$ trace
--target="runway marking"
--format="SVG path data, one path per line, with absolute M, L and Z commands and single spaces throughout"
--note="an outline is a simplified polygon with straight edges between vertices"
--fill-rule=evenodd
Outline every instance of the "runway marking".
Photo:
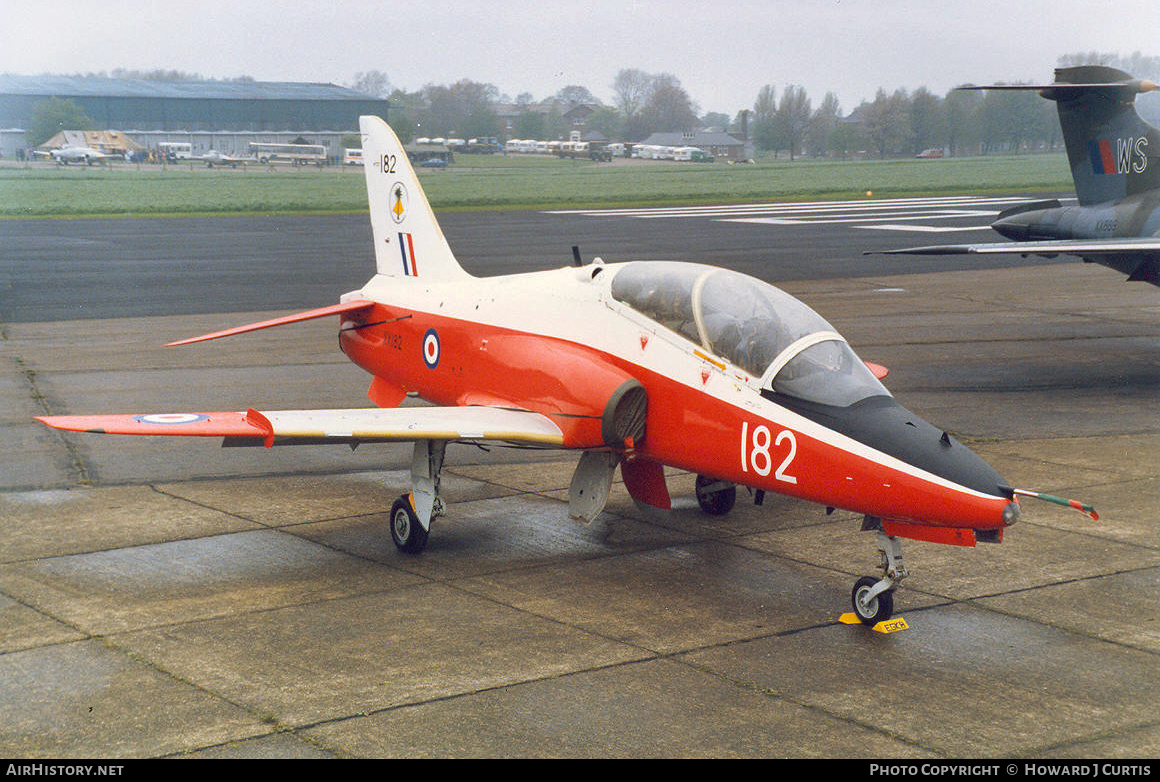
M 914 213 L 908 212 L 887 212 L 863 214 L 855 217 L 824 217 L 804 219 L 798 218 L 758 217 L 734 218 L 726 218 L 718 221 L 723 222 L 750 223 L 759 223 L 779 225 L 791 225 L 806 224 L 810 225 L 867 222 L 886 219 L 916 220 L 961 218 L 981 216 L 992 217 L 998 214 L 1000 210 L 947 210 Z
M 991 225 L 961 226 L 937 226 L 890 224 L 882 224 L 878 225 L 858 225 L 853 227 L 865 230 L 885 230 L 907 232 L 930 233 L 939 233 L 973 231 L 992 231 Z
M 706 219 L 714 221 L 777 226 L 848 224 L 856 228 L 935 233 L 988 230 L 990 226 L 977 224 L 957 226 L 908 224 L 911 220 L 917 223 L 958 219 L 986 218 L 987 224 L 1004 209 L 1031 200 L 1024 197 L 945 196 L 907 198 L 809 202 L 789 202 L 706 206 L 557 210 L 546 213 L 602 217 L 624 217 L 636 219 Z
M 901 207 L 927 208 L 948 207 L 970 208 L 986 205 L 1000 205 L 1007 206 L 1030 201 L 1023 197 L 942 196 L 934 197 L 834 201 L 776 202 L 753 204 L 734 204 L 699 206 L 556 210 L 547 211 L 548 214 L 566 214 L 609 217 L 622 216 L 647 218 L 668 217 L 769 214 L 864 210 Z

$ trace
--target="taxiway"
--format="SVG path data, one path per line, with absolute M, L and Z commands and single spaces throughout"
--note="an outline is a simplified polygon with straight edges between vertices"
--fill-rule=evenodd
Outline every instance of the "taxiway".
M 1001 545 L 967 549 L 908 543 L 909 578 L 895 600 L 911 629 L 886 636 L 839 624 L 853 577 L 876 570 L 875 546 L 850 515 L 768 495 L 762 507 L 742 503 L 726 520 L 703 517 L 691 495 L 692 475 L 671 474 L 676 511 L 644 514 L 619 487 L 604 514 L 589 527 L 566 519 L 566 494 L 575 456 L 451 446 L 442 484 L 449 509 L 418 558 L 397 553 L 386 528 L 390 503 L 405 487 L 409 449 L 380 446 L 223 449 L 216 443 L 63 434 L 31 421 L 40 413 L 363 406 L 368 379 L 337 350 L 332 323 L 320 321 L 174 350 L 162 343 L 294 309 L 328 304 L 370 275 L 365 218 L 225 220 L 10 221 L 0 224 L 6 258 L 0 260 L 0 439 L 0 755 L 8 757 L 586 757 L 1155 758 L 1160 751 L 1160 480 L 1154 470 L 1160 456 L 1160 293 L 1082 263 L 880 258 L 861 251 L 913 243 L 914 236 L 869 224 L 980 228 L 986 216 L 866 217 L 838 207 L 830 212 L 747 214 L 764 222 L 735 223 L 720 215 L 468 213 L 440 217 L 465 266 L 482 275 L 568 264 L 572 244 L 607 261 L 665 257 L 731 265 L 776 282 L 828 318 L 864 358 L 890 367 L 887 386 L 908 407 L 969 443 L 1013 483 L 1093 502 L 1102 519 L 1032 503 Z

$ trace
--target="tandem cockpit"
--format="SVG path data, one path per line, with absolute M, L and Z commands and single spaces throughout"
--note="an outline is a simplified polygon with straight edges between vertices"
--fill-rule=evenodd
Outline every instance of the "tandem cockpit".
M 613 298 L 747 373 L 765 395 L 785 396 L 810 403 L 844 408 L 872 396 L 891 396 L 876 376 L 826 320 L 800 301 L 768 283 L 737 272 L 703 265 L 656 261 L 629 262 L 618 268 L 610 286 Z

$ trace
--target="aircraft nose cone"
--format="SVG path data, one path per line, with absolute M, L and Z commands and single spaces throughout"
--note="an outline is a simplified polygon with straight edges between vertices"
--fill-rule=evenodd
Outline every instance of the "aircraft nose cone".
M 945 431 L 932 425 L 903 407 L 890 397 L 872 397 L 848 409 L 848 433 L 863 443 L 918 468 L 959 485 L 993 496 L 1004 496 L 1006 483 L 997 471 L 965 445 Z M 852 410 L 862 405 L 862 410 Z
M 998 219 L 991 224 L 992 229 L 1001 235 L 1014 241 L 1026 241 L 1030 239 L 1031 229 L 1029 220 L 1026 214 L 1018 214 Z
M 903 407 L 891 396 L 880 395 L 870 397 L 847 407 L 835 407 L 781 399 L 782 403 L 802 414 L 861 443 L 924 471 L 973 490 L 997 497 L 1008 496 L 1010 491 L 1002 477 L 980 457 L 945 431 L 934 426 Z

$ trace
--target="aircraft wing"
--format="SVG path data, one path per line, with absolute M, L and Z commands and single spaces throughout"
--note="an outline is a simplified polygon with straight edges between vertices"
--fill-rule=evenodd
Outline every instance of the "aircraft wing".
M 36 419 L 56 429 L 93 433 L 140 435 L 226 437 L 225 445 L 282 444 L 388 442 L 408 442 L 425 439 L 455 441 L 492 442 L 558 448 L 564 441 L 560 428 L 547 417 L 530 411 L 484 406 L 420 407 L 316 410 L 179 413 L 41 416 Z
M 960 254 L 1007 254 L 1052 256 L 1062 254 L 1082 256 L 1098 256 L 1128 253 L 1154 253 L 1160 256 L 1160 237 L 1142 237 L 1126 239 L 1034 241 L 928 246 L 871 252 L 865 254 L 951 255 Z

